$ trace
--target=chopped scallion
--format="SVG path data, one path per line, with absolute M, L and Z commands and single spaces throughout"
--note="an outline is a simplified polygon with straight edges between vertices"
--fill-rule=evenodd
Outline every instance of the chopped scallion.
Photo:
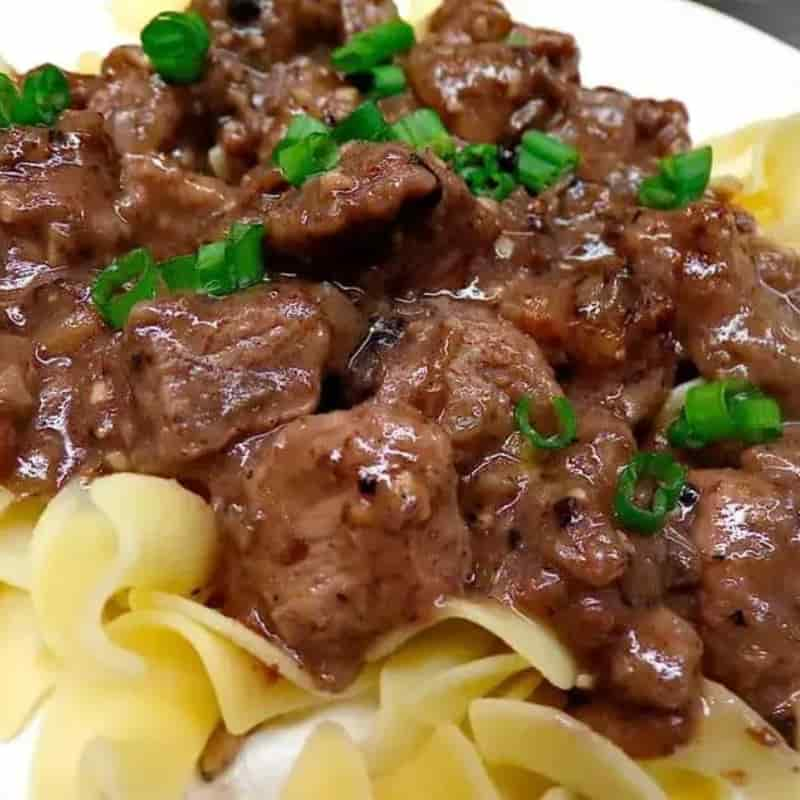
M 539 193 L 553 185 L 567 172 L 576 168 L 580 162 L 579 152 L 554 137 L 538 131 L 529 131 L 524 135 L 518 151 L 517 172 L 517 179 L 531 191 Z
M 642 183 L 639 192 L 639 202 L 644 206 L 664 210 L 682 208 L 702 197 L 710 180 L 713 163 L 713 149 L 709 146 L 668 157 L 661 161 L 659 174 L 645 179 Z
M 94 303 L 102 317 L 112 328 L 122 329 L 125 325 L 131 310 L 139 301 L 155 298 L 158 286 L 158 273 L 149 250 L 139 248 L 129 253 L 115 261 L 98 275 L 93 284 L 91 294 Z
M 563 449 L 573 443 L 577 437 L 577 417 L 572 403 L 565 397 L 555 397 L 552 401 L 553 408 L 559 421 L 560 433 L 545 437 L 532 426 L 530 419 L 531 398 L 525 394 L 519 401 L 515 410 L 515 418 L 518 429 L 533 446 L 540 449 L 551 450 Z
M 12 122 L 22 125 L 41 125 L 50 126 L 54 124 L 62 112 L 68 108 L 71 102 L 71 92 L 67 77 L 58 67 L 48 64 L 30 73 L 25 79 L 21 94 L 12 111 Z
M 512 174 L 502 169 L 500 162 L 500 151 L 497 145 L 489 144 L 473 144 L 465 147 L 455 155 L 453 163 L 454 170 L 466 182 L 473 194 L 492 198 L 499 201 L 506 199 L 513 191 L 517 184 Z
M 367 101 L 360 106 L 352 113 L 336 126 L 333 132 L 334 139 L 341 144 L 350 141 L 369 141 L 376 142 L 385 141 L 391 138 L 391 130 L 382 113 L 374 101 Z
M 309 179 L 333 169 L 339 162 L 339 153 L 338 146 L 332 135 L 325 133 L 313 133 L 301 140 L 283 147 L 276 154 L 276 162 L 288 182 L 295 186 L 299 186 Z
M 687 477 L 687 470 L 667 452 L 643 452 L 637 454 L 621 472 L 618 480 L 614 504 L 616 517 L 623 526 L 638 533 L 649 535 L 656 533 L 666 524 L 668 514 L 676 508 Z M 641 507 L 636 500 L 636 495 L 640 482 L 647 479 L 655 481 L 656 485 L 649 508 Z
M 158 74 L 168 82 L 182 84 L 194 82 L 203 75 L 211 42 L 208 26 L 204 19 L 196 12 L 167 12 L 159 13 L 141 32 L 141 40 L 144 51 Z
M 414 28 L 403 20 L 395 19 L 356 34 L 343 46 L 333 51 L 332 62 L 335 68 L 344 74 L 364 73 L 391 60 L 395 55 L 409 50 L 415 43 Z
M 374 99 L 380 99 L 397 95 L 405 91 L 407 87 L 407 81 L 405 72 L 401 66 L 390 64 L 374 67 L 368 74 L 370 86 L 369 91 L 370 97 Z
M 265 226 L 259 223 L 251 224 L 238 222 L 233 224 L 228 235 L 226 257 L 238 289 L 246 289 L 261 282 L 264 278 L 265 272 L 263 254 L 263 244 L 265 233 Z
M 0 72 L 0 129 L 9 127 L 14 121 L 14 110 L 19 100 L 19 93 L 13 80 L 6 74 Z
M 431 149 L 442 158 L 449 159 L 455 154 L 455 144 L 438 113 L 432 109 L 423 108 L 411 113 L 397 121 L 391 128 L 392 136 L 408 144 L 415 149 Z

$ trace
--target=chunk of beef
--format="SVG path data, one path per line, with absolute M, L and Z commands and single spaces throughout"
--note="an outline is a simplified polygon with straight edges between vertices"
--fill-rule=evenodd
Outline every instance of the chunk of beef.
M 604 181 L 625 192 L 631 200 L 638 185 L 642 171 L 657 171 L 657 160 L 667 155 L 687 149 L 691 143 L 688 131 L 688 115 L 683 104 L 672 100 L 661 102 L 648 99 L 638 99 L 618 90 L 602 88 L 592 89 L 570 85 L 558 111 L 546 124 L 547 131 L 573 146 L 582 154 L 579 174 L 587 180 Z
M 236 184 L 245 171 L 260 163 L 268 163 L 274 147 L 284 135 L 293 117 L 300 113 L 307 113 L 333 125 L 353 111 L 360 102 L 359 90 L 343 80 L 332 68 L 328 54 L 302 55 L 274 65 L 265 73 L 244 64 L 232 53 L 222 50 L 212 50 L 204 79 L 191 88 L 195 102 L 220 122 L 215 134 L 217 145 L 210 153 L 210 164 L 216 175 Z
M 193 0 L 192 7 L 210 22 L 215 46 L 234 52 L 245 62 L 266 70 L 275 63 L 289 60 L 294 55 L 314 49 L 317 45 L 334 45 L 342 43 L 354 33 L 395 17 L 397 13 L 392 0 L 256 0 L 249 3 L 233 3 L 228 0 Z
M 800 426 L 796 424 L 784 425 L 783 437 L 777 441 L 749 448 L 741 454 L 741 467 L 745 471 L 762 477 L 780 488 L 781 492 L 787 492 L 792 495 L 795 503 L 800 507 Z
M 800 409 L 800 402 L 795 388 L 800 380 L 800 310 L 791 295 L 776 290 L 761 279 L 758 268 L 763 256 L 763 243 L 741 225 L 741 216 L 721 204 L 708 202 L 696 204 L 674 214 L 650 213 L 639 220 L 639 226 L 648 233 L 644 236 L 637 235 L 630 254 L 643 268 L 657 272 L 665 290 L 676 297 L 678 332 L 698 370 L 707 378 L 739 377 L 749 380 L 776 396 L 790 415 Z M 775 257 L 795 261 L 797 255 L 773 249 Z
M 404 210 L 415 203 L 434 196 L 439 188 L 437 177 L 422 160 L 402 145 L 355 143 L 343 149 L 341 162 L 337 168 L 269 202 L 265 211 L 265 221 L 270 233 L 270 245 L 280 252 L 302 259 L 330 255 L 336 246 L 359 251 L 374 244 L 374 235 L 386 233 Z
M 692 532 L 703 558 L 702 589 L 698 597 L 697 624 L 705 645 L 704 673 L 728 686 L 777 727 L 790 730 L 794 715 L 794 704 L 800 688 L 800 649 L 797 644 L 800 627 L 800 544 L 798 509 L 792 497 L 761 477 L 732 470 L 691 472 L 690 480 L 701 492 Z
M 599 405 L 606 408 L 633 427 L 654 417 L 661 408 L 674 384 L 678 358 L 676 344 L 669 335 L 646 339 L 638 348 L 630 348 L 625 363 L 602 373 L 578 366 L 575 373 L 568 381 L 565 388 L 570 399 L 580 408 Z
M 9 486 L 18 493 L 50 496 L 70 479 L 78 475 L 92 476 L 105 469 L 125 469 L 128 465 L 122 453 L 120 410 L 126 403 L 125 387 L 118 384 L 114 374 L 119 361 L 118 339 L 93 310 L 88 287 L 80 280 L 57 279 L 33 288 L 19 310 L 26 337 L 35 349 L 35 357 L 26 379 L 33 402 L 33 415 L 17 420 L 17 466 Z
M 33 361 L 33 346 L 28 339 L 18 336 L 0 333 L 0 416 L 15 419 L 23 419 L 28 417 L 34 408 L 36 395 L 36 377 Z
M 375 346 L 363 347 L 351 366 L 359 383 L 366 384 L 358 375 L 365 371 L 379 400 L 386 403 L 405 402 L 420 410 L 426 417 L 439 423 L 451 437 L 459 466 L 466 469 L 482 456 L 495 452 L 515 429 L 514 412 L 516 403 L 525 395 L 531 397 L 534 416 L 541 423 L 551 420 L 553 398 L 562 395 L 551 370 L 534 342 L 481 304 L 443 300 L 436 300 L 412 306 L 399 306 L 396 325 L 402 331 L 395 345 L 383 353 L 379 364 L 374 364 Z
M 177 146 L 183 123 L 190 116 L 191 102 L 189 90 L 184 87 L 169 85 L 153 72 L 147 58 L 139 47 L 123 46 L 111 51 L 104 61 L 102 68 L 102 82 L 91 95 L 87 108 L 103 115 L 107 131 L 118 153 L 135 153 L 168 152 Z
M 435 40 L 417 45 L 409 54 L 407 71 L 410 85 L 423 103 L 439 112 L 449 130 L 462 138 L 476 142 L 499 142 L 519 135 L 524 128 L 537 122 L 541 125 L 562 102 L 566 91 L 565 84 L 553 70 L 546 56 L 538 56 L 535 43 L 531 48 L 517 48 L 501 42 L 483 42 L 479 44 L 456 44 L 439 42 Z
M 161 259 L 192 252 L 200 245 L 223 237 L 232 221 L 237 218 L 240 200 L 239 192 L 217 179 L 186 171 L 157 155 L 129 155 L 123 160 L 122 193 L 116 210 L 134 232 L 136 245 L 150 248 L 156 258 Z
M 136 468 L 160 474 L 174 474 L 189 462 L 217 452 L 246 436 L 262 433 L 316 409 L 319 402 L 321 381 L 327 367 L 343 362 L 342 352 L 353 348 L 359 334 L 356 313 L 343 296 L 337 301 L 324 296 L 336 290 L 285 282 L 272 287 L 256 288 L 221 299 L 197 295 L 172 296 L 137 305 L 128 320 L 123 343 L 122 367 L 133 394 L 133 417 L 127 432 Z
M 451 448 L 446 435 L 411 409 L 369 403 L 353 410 L 299 419 L 262 439 L 247 443 L 233 454 L 240 456 L 226 479 L 234 483 L 217 496 L 228 535 L 223 579 L 225 611 L 268 637 L 277 636 L 316 676 L 325 688 L 342 689 L 354 678 L 368 644 L 399 625 L 425 619 L 440 596 L 460 593 L 469 565 L 469 537 L 459 513 Z
M 128 236 L 128 229 L 116 212 L 115 203 L 119 189 L 119 165 L 104 131 L 102 116 L 87 112 L 65 112 L 53 129 L 41 127 L 13 127 L 0 132 L 0 276 L 8 275 L 15 284 L 14 272 L 29 272 L 32 263 L 46 263 L 53 266 L 97 264 L 119 249 Z
M 431 17 L 429 29 L 437 38 L 453 43 L 499 41 L 507 37 L 513 26 L 512 19 L 502 3 L 497 0 L 444 0 Z
M 702 642 L 690 623 L 664 607 L 657 607 L 640 613 L 610 649 L 609 683 L 616 696 L 629 704 L 675 712 L 690 705 L 698 695 L 700 687 L 700 665 L 702 653 Z

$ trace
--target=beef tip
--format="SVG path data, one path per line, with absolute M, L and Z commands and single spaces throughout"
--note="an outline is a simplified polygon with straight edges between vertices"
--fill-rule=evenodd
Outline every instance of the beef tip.
M 503 43 L 457 44 L 441 43 L 434 40 L 417 45 L 409 55 L 407 72 L 410 85 L 423 103 L 439 112 L 449 130 L 461 138 L 476 142 L 498 142 L 519 134 L 522 128 L 549 117 L 550 109 L 558 106 L 565 91 L 561 80 L 553 72 L 546 57 L 538 57 L 534 48 L 516 48 Z M 523 123 L 516 118 L 522 107 Z
M 307 113 L 333 125 L 354 110 L 361 101 L 358 90 L 343 80 L 332 68 L 328 55 L 297 56 L 288 61 L 275 64 L 266 73 L 249 67 L 231 53 L 223 50 L 211 50 L 205 78 L 191 88 L 196 104 L 219 120 L 219 127 L 215 133 L 217 145 L 210 153 L 210 164 L 216 175 L 234 184 L 249 169 L 260 163 L 269 163 L 272 150 L 284 135 L 294 116 L 300 113 Z
M 607 181 L 632 197 L 638 185 L 641 170 L 657 171 L 657 160 L 667 155 L 687 149 L 690 145 L 688 130 L 688 115 L 684 106 L 676 101 L 639 100 L 614 89 L 590 89 L 570 85 L 559 112 L 547 124 L 547 131 L 577 148 L 581 155 L 580 176 L 588 180 Z
M 662 712 L 621 705 L 613 700 L 600 696 L 592 697 L 588 703 L 569 709 L 570 713 L 624 750 L 630 757 L 638 759 L 649 759 L 669 756 L 674 752 L 676 745 L 688 743 L 694 730 L 694 714 L 682 710 L 675 712 Z
M 102 68 L 102 84 L 92 93 L 88 108 L 103 115 L 108 133 L 119 153 L 133 153 L 166 152 L 177 146 L 182 124 L 189 114 L 190 98 L 187 88 L 167 84 L 157 75 L 153 73 L 147 58 L 139 47 L 125 46 L 114 49 L 104 60 Z
M 0 265 L 0 275 L 20 262 L 41 263 L 57 266 L 100 263 L 112 253 L 116 253 L 128 235 L 127 228 L 116 212 L 115 203 L 119 190 L 119 165 L 104 130 L 102 116 L 89 112 L 67 111 L 53 128 L 35 127 L 14 127 L 0 131 Z
M 629 704 L 675 712 L 690 705 L 699 692 L 702 643 L 691 624 L 666 608 L 661 607 L 641 612 L 611 649 L 610 655 L 609 679 L 612 690 L 618 698 Z
M 791 493 L 795 502 L 800 508 L 800 425 L 789 424 L 784 427 L 783 437 L 777 441 L 749 448 L 741 454 L 741 466 L 744 471 L 758 475 L 777 486 L 781 491 Z
M 468 533 L 459 513 L 451 448 L 445 434 L 411 409 L 369 403 L 353 410 L 298 419 L 266 437 L 240 448 L 240 460 L 232 466 L 235 491 L 228 487 L 216 500 L 228 535 L 223 579 L 225 612 L 270 637 L 277 635 L 327 689 L 343 689 L 355 676 L 366 648 L 376 637 L 402 624 L 426 619 L 439 597 L 459 593 L 470 563 Z
M 676 343 L 669 334 L 645 340 L 638 348 L 630 348 L 625 363 L 600 375 L 596 371 L 578 366 L 574 374 L 566 384 L 566 391 L 571 400 L 580 408 L 596 405 L 606 408 L 632 427 L 655 416 L 661 408 L 674 384 L 678 360 Z
M 369 245 L 375 234 L 384 233 L 410 205 L 435 195 L 438 188 L 437 177 L 419 158 L 402 145 L 354 143 L 343 149 L 341 162 L 337 168 L 290 191 L 268 204 L 265 213 L 265 221 L 270 232 L 270 245 L 281 252 L 299 259 L 328 256 L 335 246 L 363 249 Z
M 171 475 L 183 465 L 213 453 L 246 436 L 264 432 L 316 409 L 324 370 L 347 346 L 344 339 L 353 332 L 354 320 L 328 319 L 322 310 L 323 300 L 314 288 L 293 282 L 236 293 L 222 300 L 200 295 L 173 296 L 137 305 L 128 320 L 122 350 L 122 367 L 133 394 L 133 417 L 128 432 L 134 463 L 140 470 Z M 345 308 L 355 318 L 355 309 Z
M 30 341 L 23 337 L 0 333 L 0 417 L 23 419 L 29 416 L 35 406 L 36 390 L 36 376 L 33 363 L 33 347 Z
M 396 344 L 385 351 L 380 365 L 374 372 L 375 392 L 379 400 L 386 403 L 405 402 L 420 410 L 426 417 L 439 423 L 452 439 L 458 465 L 465 469 L 481 457 L 497 450 L 515 429 L 514 408 L 523 395 L 530 395 L 535 415 L 541 423 L 551 422 L 552 398 L 562 395 L 552 372 L 534 341 L 481 305 L 465 302 L 438 300 L 399 308 L 403 330 Z M 361 361 L 370 369 L 369 351 L 363 348 L 352 364 L 353 373 L 359 374 Z
M 505 39 L 512 30 L 513 22 L 507 10 L 498 0 L 444 0 L 430 19 L 429 31 L 438 38 L 451 43 L 488 42 L 497 42 Z
M 236 219 L 240 200 L 238 191 L 217 179 L 186 171 L 157 155 L 128 155 L 123 161 L 122 192 L 117 209 L 133 231 L 137 245 L 150 248 L 156 258 L 161 259 L 192 252 L 201 244 L 223 237 L 232 221 Z
M 797 632 L 800 628 L 800 539 L 798 535 L 798 510 L 792 497 L 761 477 L 732 470 L 691 472 L 689 481 L 701 491 L 692 533 L 703 558 L 702 589 L 698 596 L 697 625 L 705 646 L 704 670 L 709 677 L 725 684 L 777 727 L 786 730 L 794 715 L 793 706 L 800 688 L 800 651 Z
M 656 255 L 664 266 L 665 275 L 677 275 L 677 327 L 689 354 L 703 376 L 709 379 L 732 377 L 747 379 L 777 397 L 788 414 L 800 412 L 800 399 L 795 389 L 800 379 L 800 312 L 791 295 L 777 291 L 763 282 L 758 271 L 759 259 L 753 256 L 754 245 L 762 254 L 764 245 L 751 234 L 740 231 L 736 215 L 729 208 L 716 203 L 698 203 L 675 215 L 657 215 L 650 228 L 668 234 L 659 243 Z M 794 255 L 781 252 L 775 256 L 795 259 Z
M 342 43 L 354 33 L 395 17 L 397 13 L 392 0 L 317 0 L 313 2 L 301 0 L 193 0 L 192 8 L 204 16 L 210 23 L 216 47 L 234 52 L 245 62 L 265 70 L 275 63 L 286 61 L 296 54 L 312 50 L 319 45 L 334 45 Z

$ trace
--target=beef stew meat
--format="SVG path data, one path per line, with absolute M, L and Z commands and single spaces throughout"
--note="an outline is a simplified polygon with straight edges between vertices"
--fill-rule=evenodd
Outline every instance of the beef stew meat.
M 0 130 L 0 482 L 20 496 L 50 497 L 69 480 L 128 470 L 178 479 L 213 503 L 225 545 L 211 595 L 224 611 L 287 649 L 326 688 L 340 690 L 354 679 L 371 644 L 398 626 L 426 620 L 442 596 L 493 598 L 553 627 L 595 680 L 561 705 L 638 757 L 667 754 L 693 734 L 703 675 L 729 686 L 790 738 L 800 689 L 800 432 L 791 423 L 777 441 L 671 452 L 690 470 L 676 509 L 653 536 L 629 529 L 614 513 L 619 474 L 639 450 L 666 447 L 660 410 L 680 375 L 746 379 L 777 400 L 790 423 L 800 413 L 800 257 L 761 238 L 754 220 L 712 191 L 671 212 L 642 207 L 638 189 L 664 158 L 691 148 L 684 106 L 581 84 L 577 43 L 567 34 L 516 24 L 497 0 L 444 0 L 421 41 L 397 59 L 409 79 L 406 91 L 379 103 L 390 123 L 416 109 L 436 109 L 459 146 L 494 143 L 506 169 L 523 134 L 538 129 L 579 151 L 579 165 L 538 193 L 519 187 L 501 200 L 477 195 L 441 155 L 397 141 L 343 144 L 335 167 L 294 187 L 272 163 L 273 150 L 299 112 L 333 126 L 363 102 L 362 88 L 332 67 L 331 52 L 354 34 L 397 16 L 391 0 L 195 0 L 193 8 L 209 22 L 212 41 L 204 74 L 185 86 L 164 82 L 138 47 L 114 49 L 98 76 L 70 76 L 74 104 L 51 126 Z M 148 247 L 157 261 L 189 254 L 221 240 L 235 222 L 264 223 L 265 281 L 245 281 L 236 292 L 155 289 L 113 329 L 92 298 L 98 273 L 134 248 Z M 565 432 L 564 402 L 577 414 L 575 435 L 544 449 L 527 441 L 514 412 L 525 396 L 539 438 Z M 636 497 L 647 502 L 654 488 L 643 482 Z

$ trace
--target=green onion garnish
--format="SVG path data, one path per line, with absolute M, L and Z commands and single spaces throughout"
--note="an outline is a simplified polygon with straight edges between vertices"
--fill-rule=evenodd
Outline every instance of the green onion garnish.
M 203 245 L 198 249 L 196 264 L 197 288 L 199 292 L 215 296 L 224 296 L 232 293 L 237 289 L 235 278 L 227 259 L 227 242 L 225 240 Z
M 93 301 L 102 317 L 113 329 L 123 329 L 132 308 L 140 301 L 155 298 L 158 285 L 158 273 L 149 250 L 139 248 L 116 260 L 99 274 L 93 283 L 91 294 Z
M 677 507 L 681 493 L 686 483 L 687 470 L 667 452 L 644 452 L 637 454 L 621 472 L 618 480 L 614 504 L 616 517 L 624 527 L 642 534 L 655 534 L 666 524 L 667 515 Z M 644 479 L 650 479 L 656 482 L 650 508 L 644 508 L 637 504 L 635 497 L 639 482 Z
M 505 44 L 514 48 L 525 48 L 530 47 L 530 42 L 527 35 L 521 30 L 512 30 L 512 32 L 506 37 Z
M 455 144 L 439 115 L 435 110 L 425 108 L 417 110 L 397 121 L 391 128 L 393 138 L 403 141 L 415 149 L 431 149 L 439 156 L 446 159 L 452 157 L 455 152 Z
M 668 430 L 668 438 L 671 445 L 677 448 L 698 449 L 713 443 L 728 440 L 739 440 L 749 443 L 762 443 L 781 437 L 783 428 L 782 414 L 778 403 L 751 384 L 740 380 L 723 380 L 698 385 L 689 390 L 681 414 Z
M 12 122 L 22 125 L 41 125 L 50 126 L 54 124 L 62 112 L 70 106 L 71 94 L 68 80 L 63 72 L 55 66 L 48 64 L 36 70 L 28 75 L 23 85 L 21 94 L 12 111 Z
M 16 86 L 12 79 L 4 73 L 0 73 L 0 129 L 6 128 L 13 124 L 14 120 L 14 110 L 19 100 L 19 94 Z
M 334 139 L 341 144 L 350 141 L 370 141 L 375 142 L 386 141 L 392 137 L 391 130 L 382 113 L 374 101 L 367 101 L 360 106 L 352 113 L 336 126 L 333 132 Z
M 241 289 L 246 289 L 263 281 L 265 276 L 263 253 L 263 243 L 265 235 L 265 226 L 259 223 L 251 224 L 237 222 L 233 224 L 228 235 L 226 257 L 230 268 L 235 278 L 236 288 Z
M 158 265 L 165 283 L 171 291 L 195 291 L 198 285 L 197 266 L 197 255 L 193 254 L 178 256 L 163 262 Z
M 326 124 L 314 117 L 304 113 L 302 113 L 294 116 L 284 136 L 275 147 L 272 154 L 272 163 L 279 166 L 280 153 L 284 150 L 302 140 L 308 136 L 315 133 L 330 134 L 331 130 Z
M 399 95 L 407 89 L 407 79 L 404 69 L 397 65 L 390 64 L 375 67 L 371 69 L 367 76 L 369 83 L 369 94 L 372 99 L 379 99 Z
M 338 146 L 332 135 L 325 133 L 313 133 L 298 141 L 290 144 L 279 149 L 275 156 L 276 162 L 288 182 L 295 186 L 299 186 L 309 179 L 333 169 L 339 162 L 339 153 Z
M 639 203 L 644 206 L 664 210 L 670 210 L 684 207 L 702 197 L 710 180 L 713 163 L 713 149 L 708 146 L 696 150 L 668 157 L 660 161 L 660 174 L 644 179 L 639 190 Z
M 205 70 L 207 55 L 211 42 L 210 32 L 204 19 L 197 12 L 164 12 L 156 16 L 143 30 L 141 34 L 142 46 L 157 73 L 168 82 L 182 84 L 194 82 L 200 78 Z
M 538 131 L 528 131 L 523 137 L 522 142 L 518 150 L 517 179 L 532 192 L 539 193 L 553 185 L 567 172 L 576 169 L 580 162 L 579 152 L 556 138 Z
M 474 144 L 463 148 L 455 155 L 453 164 L 455 172 L 466 182 L 473 194 L 492 198 L 498 201 L 506 199 L 513 191 L 517 184 L 512 174 L 504 170 L 500 164 L 500 152 L 498 146 L 491 144 Z
M 575 441 L 577 437 L 577 417 L 572 403 L 565 397 L 556 397 L 551 401 L 560 425 L 560 433 L 546 437 L 541 434 L 531 425 L 530 416 L 531 397 L 526 395 L 519 400 L 515 410 L 515 418 L 518 429 L 533 446 L 540 449 L 551 450 L 563 449 Z
M 395 19 L 354 35 L 345 45 L 332 52 L 332 63 L 337 70 L 345 74 L 364 73 L 391 60 L 395 55 L 409 50 L 415 43 L 414 28 L 401 19 Z

